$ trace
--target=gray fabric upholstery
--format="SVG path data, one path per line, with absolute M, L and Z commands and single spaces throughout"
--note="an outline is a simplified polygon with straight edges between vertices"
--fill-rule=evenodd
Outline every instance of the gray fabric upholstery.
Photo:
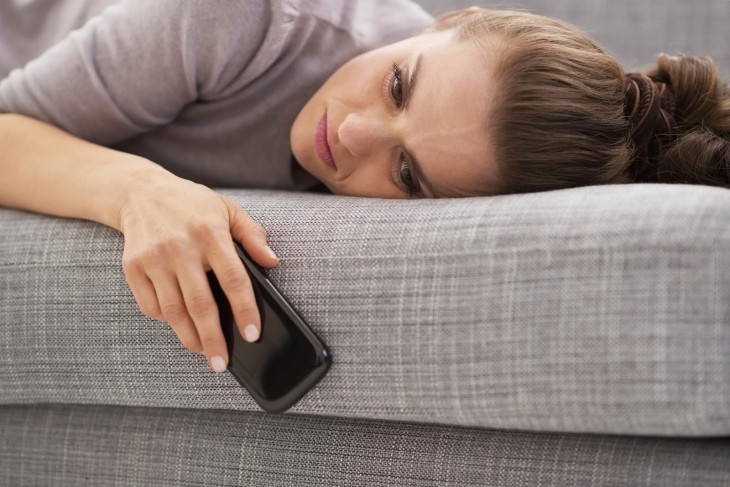
M 334 364 L 325 379 L 292 410 L 302 413 L 542 431 L 697 436 L 721 436 L 730 434 L 730 190 L 682 185 L 628 185 L 583 188 L 545 193 L 433 201 L 384 200 L 266 191 L 226 191 L 267 228 L 270 242 L 282 262 L 269 276 L 334 352 Z M 10 210 L 0 210 L 0 403 L 48 402 L 255 410 L 257 406 L 229 374 L 217 376 L 208 370 L 203 356 L 184 350 L 169 327 L 146 318 L 138 310 L 121 271 L 122 236 L 113 230 L 88 222 L 62 220 Z
M 17 442 L 0 442 L 0 457 L 5 465 L 0 472 L 0 484 L 9 486 L 42 485 L 220 485 L 321 487 L 364 486 L 480 486 L 653 486 L 662 487 L 685 486 L 720 487 L 730 485 L 730 439 L 677 439 L 512 432 L 414 423 L 362 420 L 302 415 L 274 415 L 252 412 L 213 411 L 54 405 L 0 407 L 0 431 Z
M 227 191 L 264 225 L 282 264 L 269 276 L 334 350 L 334 364 L 328 376 L 288 414 L 263 414 L 229 374 L 218 376 L 208 370 L 203 357 L 185 351 L 167 326 L 141 316 L 121 272 L 122 235 L 99 225 L 0 209 L 0 485 L 319 485 L 706 486 L 730 486 L 730 191 L 703 187 L 632 185 L 480 199 L 406 202 L 267 191 Z M 658 52 L 708 54 L 716 59 L 726 77 L 730 74 L 730 3 L 725 0 L 507 0 L 421 0 L 434 13 L 474 5 L 523 7 L 573 22 L 592 34 L 630 69 L 650 65 Z
M 726 80 L 730 80 L 730 35 L 727 30 L 730 23 L 730 3 L 726 0 L 695 0 L 691 1 L 645 0 L 462 0 L 419 0 L 421 4 L 434 15 L 475 5 L 496 8 L 520 8 L 568 21 L 588 32 L 605 48 L 619 59 L 627 70 L 644 69 L 654 64 L 658 53 L 704 55 L 712 57 L 718 64 Z

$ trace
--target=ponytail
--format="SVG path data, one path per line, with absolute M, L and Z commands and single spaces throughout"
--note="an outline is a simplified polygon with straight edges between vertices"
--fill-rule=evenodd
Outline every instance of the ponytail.
M 689 56 L 675 57 L 660 54 L 656 67 L 645 74 L 656 82 L 665 84 L 674 96 L 677 133 L 674 141 L 655 156 L 656 164 L 641 168 L 637 172 L 637 181 L 698 184 L 730 187 L 730 90 L 721 81 L 715 64 L 710 58 Z

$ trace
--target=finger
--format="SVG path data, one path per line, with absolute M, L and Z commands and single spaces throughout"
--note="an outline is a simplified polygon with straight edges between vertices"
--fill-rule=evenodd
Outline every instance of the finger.
M 123 260 L 123 270 L 128 284 L 139 307 L 142 314 L 151 318 L 162 321 L 163 319 L 158 300 L 154 287 L 152 283 L 142 269 L 133 263 Z
M 233 238 L 243 246 L 254 261 L 263 266 L 268 267 L 273 267 L 279 264 L 279 259 L 268 244 L 266 229 L 249 216 L 239 204 L 228 198 L 224 199 L 229 210 L 230 224 L 230 232 Z
M 249 342 L 254 342 L 258 340 L 261 334 L 261 320 L 252 284 L 244 265 L 236 251 L 230 236 L 222 237 L 210 248 L 207 259 L 223 291 L 228 299 L 239 332 L 244 339 Z M 226 239 L 228 244 L 222 245 Z
M 180 263 L 185 266 L 180 269 L 178 276 L 186 308 L 195 325 L 204 352 L 208 359 L 209 365 L 213 370 L 220 373 L 225 371 L 228 363 L 228 352 L 226 342 L 220 324 L 219 312 L 205 273 L 200 265 L 190 265 L 193 263 Z
M 204 348 L 195 325 L 188 312 L 185 303 L 180 287 L 174 275 L 165 273 L 159 273 L 152 277 L 156 294 L 158 298 L 161 311 L 163 318 L 173 330 L 184 347 L 195 352 L 202 352 Z

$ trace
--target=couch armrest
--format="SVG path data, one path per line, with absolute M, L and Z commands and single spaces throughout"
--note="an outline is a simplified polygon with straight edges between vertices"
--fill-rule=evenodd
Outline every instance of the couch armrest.
M 544 193 L 481 198 L 416 201 L 367 199 L 317 194 L 254 190 L 221 190 L 236 200 L 268 230 L 269 241 L 282 263 L 268 275 L 333 351 L 334 363 L 326 378 L 293 408 L 292 412 L 543 431 L 662 435 L 721 436 L 730 434 L 730 191 L 708 187 L 673 185 L 627 185 L 582 188 Z M 207 368 L 204 357 L 184 350 L 169 327 L 141 315 L 121 270 L 123 235 L 102 225 L 0 209 L 0 404 L 46 402 L 256 410 L 257 406 L 229 373 L 216 375 Z

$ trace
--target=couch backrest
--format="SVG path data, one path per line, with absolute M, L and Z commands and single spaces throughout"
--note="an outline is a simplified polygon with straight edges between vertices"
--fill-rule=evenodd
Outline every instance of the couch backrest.
M 566 20 L 586 30 L 623 63 L 625 68 L 629 70 L 644 68 L 653 64 L 658 53 L 707 55 L 715 59 L 726 79 L 730 81 L 730 1 L 725 0 L 506 0 L 501 2 L 485 0 L 415 0 L 435 15 L 450 10 L 466 8 L 472 5 L 500 8 L 523 8 L 538 13 Z

